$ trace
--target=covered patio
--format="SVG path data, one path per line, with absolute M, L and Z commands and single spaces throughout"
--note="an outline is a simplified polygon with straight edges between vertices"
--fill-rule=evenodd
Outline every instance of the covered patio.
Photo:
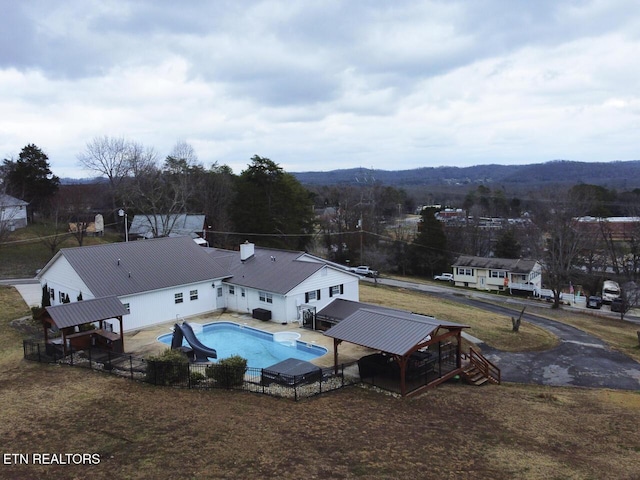
M 127 310 L 117 297 L 113 296 L 45 307 L 46 312 L 42 318 L 46 348 L 57 348 L 62 350 L 63 355 L 66 355 L 69 347 L 78 350 L 90 348 L 98 348 L 118 353 L 124 353 L 123 316 L 128 314 Z M 115 333 L 105 320 L 116 319 L 119 323 L 119 333 Z M 58 329 L 61 333 L 61 338 L 49 339 L 49 329 Z M 95 327 L 83 327 L 90 324 Z M 95 328 L 96 322 L 99 328 Z
M 372 383 L 383 388 L 399 392 L 402 396 L 413 395 L 427 388 L 434 386 L 463 373 L 462 330 L 468 326 L 439 320 L 433 317 L 356 302 L 345 304 L 337 303 L 332 311 L 323 311 L 324 318 L 331 317 L 334 325 L 323 334 L 333 339 L 334 353 L 334 366 L 339 365 L 339 346 L 343 341 L 369 348 L 378 352 L 361 358 L 358 362 L 361 380 L 366 383 Z

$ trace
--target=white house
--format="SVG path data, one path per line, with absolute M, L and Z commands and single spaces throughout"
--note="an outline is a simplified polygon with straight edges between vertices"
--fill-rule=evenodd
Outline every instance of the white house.
M 52 305 L 115 296 L 127 307 L 129 314 L 124 318 L 123 329 L 129 331 L 169 321 L 207 313 L 224 308 L 250 314 L 257 308 L 270 312 L 271 320 L 279 322 L 302 322 L 304 313 L 323 307 L 335 297 L 358 301 L 358 277 L 326 261 L 305 253 L 255 248 L 253 244 L 243 244 L 240 252 L 199 247 L 190 237 L 171 237 L 165 238 L 61 249 L 36 276 L 42 285 L 47 287 Z
M 227 309 L 251 314 L 254 308 L 258 308 L 269 311 L 273 320 L 281 322 L 301 322 L 311 323 L 310 316 L 337 298 L 359 301 L 359 277 L 332 263 L 304 252 L 300 252 L 261 248 L 257 248 L 251 243 L 241 244 L 240 253 L 226 250 L 211 249 L 211 256 L 228 266 L 232 276 L 223 281 L 223 291 L 218 294 L 225 299 Z
M 537 260 L 493 258 L 461 255 L 453 265 L 454 285 L 475 288 L 480 290 L 515 291 L 526 291 L 538 295 L 542 287 L 542 266 Z
M 27 210 L 28 202 L 4 194 L 0 194 L 0 223 L 4 224 L 3 229 L 6 227 L 10 230 L 17 228 L 22 228 L 27 226 Z

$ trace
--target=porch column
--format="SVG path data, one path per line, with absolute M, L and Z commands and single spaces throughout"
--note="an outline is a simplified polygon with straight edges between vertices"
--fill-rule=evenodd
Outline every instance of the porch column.
M 124 343 L 123 322 L 123 318 L 122 316 L 118 316 L 120 332 L 120 336 L 122 345 L 122 350 L 123 354 L 125 352 Z

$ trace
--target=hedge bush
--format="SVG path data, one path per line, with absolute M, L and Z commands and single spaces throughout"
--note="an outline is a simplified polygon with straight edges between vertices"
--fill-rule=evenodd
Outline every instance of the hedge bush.
M 219 361 L 215 364 L 208 366 L 205 370 L 207 377 L 213 378 L 216 383 L 227 388 L 235 386 L 241 386 L 244 381 L 244 375 L 247 369 L 247 360 L 238 355 L 234 355 Z
M 182 382 L 187 381 L 189 373 L 189 361 L 181 351 L 168 348 L 158 355 L 151 356 L 145 359 L 147 363 L 146 376 L 146 381 L 158 385 L 170 385 Z

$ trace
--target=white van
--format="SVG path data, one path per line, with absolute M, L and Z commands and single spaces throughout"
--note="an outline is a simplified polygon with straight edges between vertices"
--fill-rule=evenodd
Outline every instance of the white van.
M 603 285 L 602 296 L 602 301 L 606 304 L 610 304 L 614 299 L 619 298 L 621 293 L 619 285 L 616 281 L 606 280 Z

